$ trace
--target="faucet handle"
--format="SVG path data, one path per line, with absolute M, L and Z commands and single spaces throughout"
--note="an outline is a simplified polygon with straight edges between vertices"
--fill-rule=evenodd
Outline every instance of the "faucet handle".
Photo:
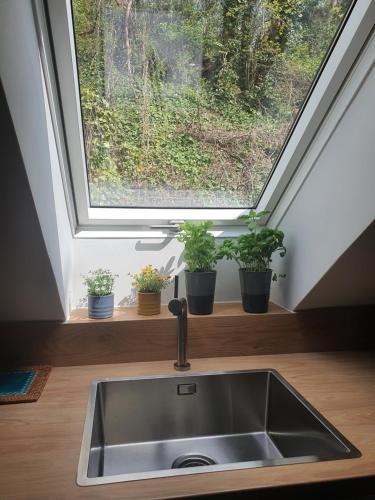
M 176 316 L 181 315 L 182 313 L 183 306 L 181 301 L 179 299 L 175 298 L 169 301 L 168 308 L 171 313 Z
M 178 297 L 179 280 L 179 277 L 176 273 L 174 280 L 174 298 L 177 299 Z

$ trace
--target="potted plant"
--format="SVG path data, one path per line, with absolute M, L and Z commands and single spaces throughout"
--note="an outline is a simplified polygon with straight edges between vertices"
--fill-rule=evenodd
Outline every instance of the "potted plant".
M 258 221 L 269 212 L 261 212 L 257 213 L 252 209 L 248 215 L 240 217 L 245 223 L 249 231 L 247 234 L 241 235 L 236 240 L 225 240 L 221 248 L 222 253 L 229 259 L 234 259 L 240 267 L 239 271 L 241 291 L 243 308 L 245 312 L 254 313 L 263 313 L 267 312 L 270 292 L 271 278 L 276 282 L 278 276 L 275 272 L 272 277 L 272 269 L 270 268 L 271 258 L 274 252 L 279 252 L 281 257 L 285 257 L 286 249 L 283 243 L 284 233 L 276 229 L 266 228 L 258 229 Z M 279 275 L 280 278 L 286 275 Z
M 190 314 L 199 315 L 207 315 L 212 313 L 213 309 L 216 279 L 216 273 L 215 266 L 217 262 L 222 256 L 219 247 L 216 246 L 214 237 L 209 231 L 214 224 L 210 221 L 204 221 L 199 223 L 184 223 L 180 225 L 181 232 L 177 236 L 177 240 L 184 243 L 184 258 L 186 265 L 185 273 L 188 308 Z
M 137 288 L 137 311 L 139 315 L 151 315 L 160 314 L 161 298 L 161 290 L 165 288 L 170 282 L 170 276 L 163 276 L 159 271 L 151 265 L 147 265 L 142 269 L 141 273 L 135 274 L 129 274 L 133 279 L 132 285 Z
M 88 297 L 88 314 L 90 318 L 99 319 L 107 318 L 113 316 L 114 300 L 113 288 L 116 276 L 109 271 L 110 270 L 98 269 L 94 271 L 90 271 L 84 278 L 84 282 L 87 287 Z

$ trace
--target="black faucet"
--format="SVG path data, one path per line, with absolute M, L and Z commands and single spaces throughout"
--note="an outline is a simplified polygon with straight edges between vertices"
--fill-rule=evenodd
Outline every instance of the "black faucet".
M 177 325 L 177 360 L 174 364 L 175 369 L 181 371 L 185 371 L 190 369 L 190 363 L 187 362 L 187 302 L 185 298 L 178 299 L 178 276 L 175 276 L 175 281 L 174 298 L 169 302 L 168 307 L 170 312 L 177 317 L 178 322 Z

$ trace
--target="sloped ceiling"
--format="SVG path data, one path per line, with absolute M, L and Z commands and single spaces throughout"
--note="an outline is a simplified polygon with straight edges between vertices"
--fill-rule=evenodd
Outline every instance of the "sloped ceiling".
M 0 321 L 63 320 L 65 317 L 50 260 L 46 248 L 24 165 L 3 89 L 0 83 L 0 134 L 2 138 L 1 158 L 2 170 L 0 205 L 1 222 L 0 269 Z
M 298 306 L 298 309 L 311 309 L 324 306 L 327 307 L 339 305 L 344 306 L 367 304 L 375 304 L 375 223 L 374 221 L 336 262 Z

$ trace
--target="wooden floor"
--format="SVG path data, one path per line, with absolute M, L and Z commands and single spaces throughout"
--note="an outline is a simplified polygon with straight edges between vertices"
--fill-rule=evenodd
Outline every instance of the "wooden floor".
M 116 376 L 134 376 L 173 373 L 172 361 L 108 365 L 54 368 L 39 402 L 0 407 L 0 496 L 1 500 L 16 499 L 24 500 L 61 499 L 71 500 L 76 498 L 97 499 L 136 499 L 179 498 L 195 495 L 261 490 L 265 488 L 308 484 L 344 479 L 352 479 L 375 475 L 375 359 L 373 353 L 345 352 L 333 352 L 204 359 L 192 360 L 192 370 L 197 372 L 240 369 L 273 368 L 277 370 L 347 438 L 362 452 L 362 457 L 355 459 L 222 472 L 148 480 L 90 487 L 78 487 L 75 482 L 88 394 L 89 384 L 93 379 Z

